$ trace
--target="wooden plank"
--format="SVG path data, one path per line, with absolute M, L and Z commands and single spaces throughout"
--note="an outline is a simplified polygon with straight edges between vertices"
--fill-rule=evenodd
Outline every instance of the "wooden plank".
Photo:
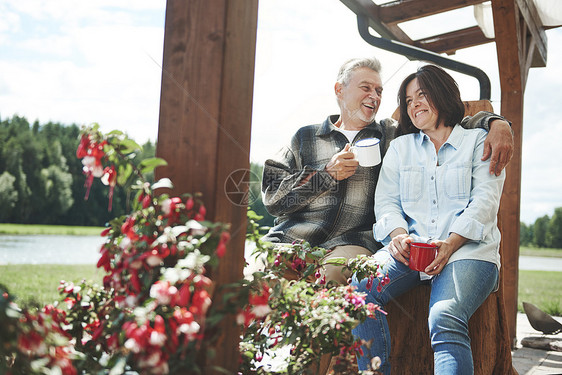
M 215 184 L 216 146 L 220 100 L 221 81 L 223 58 L 224 10 L 203 1 L 192 1 L 185 3 L 173 0 L 167 0 L 162 82 L 157 150 L 157 155 L 167 160 L 168 166 L 157 169 L 157 175 L 171 178 L 175 186 L 174 194 L 202 192 L 208 212 L 214 212 L 214 204 L 213 200 Z
M 415 46 L 438 53 L 443 53 L 452 54 L 458 50 L 461 49 L 492 42 L 495 40 L 486 37 L 478 26 L 473 27 L 467 28 L 422 39 L 414 41 Z
M 381 22 L 387 24 L 394 24 L 420 18 L 476 4 L 479 4 L 487 0 L 399 0 L 379 5 L 378 15 Z
M 251 127 L 257 21 L 258 0 L 226 0 L 227 8 L 224 58 L 219 121 L 220 127 L 217 143 L 216 187 L 214 201 L 216 202 L 215 219 L 218 221 L 231 223 L 231 236 L 227 256 L 223 259 L 214 275 L 221 284 L 228 284 L 242 279 L 245 262 L 244 254 L 247 214 L 247 201 L 242 198 L 248 194 Z M 228 370 L 237 370 L 240 358 L 239 347 L 240 329 L 233 324 L 234 318 L 222 321 L 219 328 L 220 336 L 215 348 L 217 352 L 216 359 Z M 243 191 L 242 197 L 234 192 L 239 190 Z M 228 185 L 226 181 L 234 181 L 236 185 Z M 217 375 L 223 374 L 219 372 L 210 372 Z
M 535 48 L 532 48 L 533 53 L 531 67 L 545 67 L 547 60 L 547 37 L 539 15 L 535 5 L 533 1 L 525 0 L 516 0 L 520 12 L 526 24 L 529 33 L 528 37 L 533 40 L 530 44 Z
M 167 160 L 170 165 L 157 170 L 156 177 L 170 177 L 176 186 L 172 193 L 201 192 L 207 209 L 207 220 L 231 223 L 232 236 L 226 255 L 217 269 L 211 271 L 216 291 L 222 286 L 241 279 L 244 262 L 244 244 L 246 216 L 246 206 L 244 202 L 232 202 L 225 190 L 225 182 L 230 174 L 237 170 L 249 170 L 250 132 L 258 0 L 167 0 L 162 85 L 157 155 Z M 204 366 L 221 366 L 231 373 L 236 373 L 239 365 L 239 331 L 232 318 L 224 320 L 218 330 L 220 334 L 219 341 L 215 348 L 216 354 L 211 363 L 202 360 Z M 202 373 L 213 374 L 218 372 L 206 367 Z M 213 299 L 214 303 L 221 300 L 221 296 L 214 294 Z
M 516 341 L 517 298 L 518 288 L 519 231 L 520 227 L 521 163 L 523 119 L 523 78 L 528 72 L 521 72 L 520 41 L 521 34 L 518 20 L 519 16 L 514 0 L 492 0 L 492 6 L 494 21 L 496 45 L 499 65 L 501 92 L 501 113 L 512 122 L 515 146 L 513 157 L 506 169 L 506 175 L 500 208 L 503 225 L 502 246 L 502 266 L 504 274 L 504 293 L 506 313 L 512 346 L 514 346 Z
M 383 38 L 400 41 L 407 44 L 413 44 L 412 40 L 399 26 L 395 25 L 384 24 L 380 21 L 380 17 L 378 13 L 380 7 L 378 6 L 370 0 L 339 0 L 356 14 L 367 16 L 369 22 L 369 26 L 372 28 Z

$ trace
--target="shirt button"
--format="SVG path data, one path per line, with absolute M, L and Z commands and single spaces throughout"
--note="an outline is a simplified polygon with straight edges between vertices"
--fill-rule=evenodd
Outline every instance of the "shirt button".
M 431 176 L 431 180 L 434 180 L 434 176 Z
M 433 204 L 436 204 L 436 200 L 433 200 Z
M 431 222 L 434 223 L 435 223 L 435 219 L 432 219 Z

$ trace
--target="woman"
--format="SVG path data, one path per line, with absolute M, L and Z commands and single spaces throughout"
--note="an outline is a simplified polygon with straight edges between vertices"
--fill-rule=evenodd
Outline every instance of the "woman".
M 505 172 L 496 177 L 488 172 L 489 162 L 481 159 L 486 132 L 481 129 L 463 129 L 459 124 L 464 114 L 464 107 L 457 84 L 449 74 L 437 66 L 425 65 L 405 79 L 399 90 L 400 128 L 403 135 L 392 142 L 384 159 L 375 195 L 375 213 L 377 221 L 374 227 L 375 238 L 386 246 L 373 256 L 385 265 L 390 281 L 379 291 L 366 289 L 367 280 L 353 281 L 360 291 L 369 293 L 367 301 L 384 306 L 387 302 L 430 278 L 431 292 L 428 322 L 434 357 L 435 374 L 470 374 L 474 373 L 467 321 L 498 284 L 500 261 L 499 252 L 500 234 L 496 221 Z M 382 361 L 381 372 L 389 374 L 390 338 L 386 318 L 380 313 L 377 319 L 369 319 L 355 329 L 353 334 L 367 341 L 374 340 L 370 348 L 363 347 L 365 355 L 359 358 L 359 369 L 366 369 L 372 357 L 379 356 Z M 433 242 L 438 248 L 436 259 L 421 273 L 408 268 L 409 244 L 414 241 Z

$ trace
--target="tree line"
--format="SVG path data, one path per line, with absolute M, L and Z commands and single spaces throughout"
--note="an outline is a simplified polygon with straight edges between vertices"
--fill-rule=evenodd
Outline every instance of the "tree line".
M 0 222 L 7 223 L 102 226 L 112 218 L 127 213 L 128 192 L 116 186 L 114 194 L 112 211 L 108 212 L 108 188 L 102 185 L 99 179 L 95 179 L 90 192 L 88 200 L 85 200 L 85 177 L 82 172 L 83 165 L 76 155 L 76 151 L 79 141 L 80 127 L 76 125 L 66 125 L 51 122 L 41 125 L 37 120 L 31 125 L 25 117 L 14 116 L 0 121 Z M 143 151 L 134 157 L 136 162 L 155 155 L 155 146 L 149 141 L 143 145 Z
M 523 246 L 534 246 L 542 248 L 562 248 L 562 206 L 555 209 L 552 217 L 545 215 L 536 219 L 533 224 L 528 225 L 522 222 L 520 224 L 520 244 Z
M 25 117 L 14 116 L 0 121 L 0 222 L 7 223 L 102 226 L 112 218 L 128 213 L 129 192 L 117 186 L 114 193 L 112 212 L 108 211 L 108 189 L 95 178 L 87 201 L 85 198 L 85 177 L 82 172 L 82 163 L 76 156 L 76 151 L 79 141 L 80 127 L 74 124 L 68 125 L 51 122 L 41 125 L 37 120 L 31 125 Z M 520 223 L 520 242 L 522 246 L 531 246 L 551 248 L 562 248 L 562 206 L 555 209 L 552 217 L 546 215 L 537 219 L 534 224 Z M 249 208 L 264 218 L 259 223 L 264 226 L 273 226 L 273 218 L 266 210 L 261 199 L 261 180 L 263 165 L 251 162 L 250 187 L 248 198 Z M 155 145 L 149 141 L 142 145 L 144 149 L 133 158 L 137 164 L 144 159 L 155 156 Z
M 108 211 L 108 188 L 101 183 L 99 178 L 94 179 L 87 201 L 85 198 L 85 177 L 82 171 L 83 166 L 76 153 L 80 138 L 80 127 L 74 124 L 68 125 L 50 122 L 42 125 L 37 120 L 31 125 L 25 117 L 14 116 L 8 119 L 0 120 L 0 223 L 43 224 L 88 226 L 104 226 L 110 219 L 129 213 L 128 202 L 132 195 L 126 189 L 116 186 L 113 198 L 112 211 Z M 266 226 L 272 225 L 273 219 L 267 212 L 261 200 L 260 189 L 260 182 L 263 166 L 252 162 L 251 167 L 252 182 L 249 202 L 251 210 L 264 217 L 259 224 Z M 155 156 L 155 145 L 149 141 L 142 145 L 143 150 L 133 158 L 133 162 L 138 165 L 142 160 Z M 152 176 L 145 176 L 150 180 Z

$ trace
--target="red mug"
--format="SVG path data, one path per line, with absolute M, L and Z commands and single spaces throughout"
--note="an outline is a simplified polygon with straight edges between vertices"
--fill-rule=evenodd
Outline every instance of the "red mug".
M 437 251 L 437 247 L 434 245 L 423 243 L 414 242 L 410 244 L 410 249 L 409 268 L 416 271 L 421 271 L 423 272 L 436 257 Z

